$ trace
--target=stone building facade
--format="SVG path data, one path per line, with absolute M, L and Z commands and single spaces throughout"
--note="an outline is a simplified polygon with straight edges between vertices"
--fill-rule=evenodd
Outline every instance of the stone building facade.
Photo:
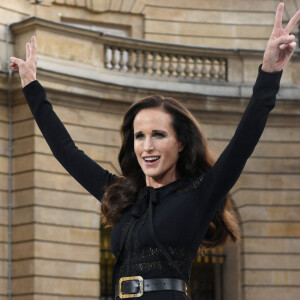
M 83 150 L 93 159 L 111 172 L 119 173 L 117 157 L 120 144 L 119 129 L 124 111 L 136 99 L 149 94 L 160 93 L 180 99 L 198 118 L 211 146 L 219 155 L 229 141 L 248 102 L 265 46 L 272 28 L 277 1 L 211 0 L 48 0 L 40 1 L 20 0 L 0 1 L 0 229 L 0 300 L 99 299 L 100 292 L 99 281 L 100 277 L 99 258 L 100 241 L 99 230 L 100 222 L 99 203 L 71 178 L 53 157 L 30 113 L 22 93 L 18 75 L 7 71 L 7 57 L 12 56 L 25 57 L 25 44 L 32 35 L 36 35 L 39 47 L 38 60 L 38 79 L 46 89 L 48 97 L 79 148 Z M 300 167 L 300 57 L 298 49 L 284 73 L 276 107 L 271 114 L 262 138 L 248 162 L 242 175 L 231 192 L 232 204 L 238 215 L 243 237 L 237 246 L 228 245 L 225 250 L 226 258 L 224 265 L 224 300 L 286 299 L 293 300 L 299 299 L 300 285 Z M 285 1 L 284 25 L 300 5 L 300 1 Z

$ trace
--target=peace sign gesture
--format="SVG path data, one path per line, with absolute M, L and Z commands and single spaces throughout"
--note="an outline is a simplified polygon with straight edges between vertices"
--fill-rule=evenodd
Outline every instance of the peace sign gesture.
M 36 58 L 37 52 L 37 45 L 35 36 L 31 36 L 31 43 L 26 43 L 26 59 L 25 61 L 21 59 L 13 57 L 10 57 L 11 63 L 10 65 L 12 70 L 18 70 L 21 78 L 22 87 L 26 86 L 28 84 L 32 81 L 36 80 L 36 74 L 37 62 Z
M 284 7 L 284 3 L 280 3 L 277 8 L 275 19 L 274 27 L 270 38 L 267 45 L 264 55 L 263 61 L 262 70 L 268 72 L 272 72 L 281 71 L 288 62 L 294 52 L 296 47 L 295 36 L 289 34 L 300 19 L 300 10 L 296 12 L 287 25 L 285 29 L 282 28 L 282 19 Z

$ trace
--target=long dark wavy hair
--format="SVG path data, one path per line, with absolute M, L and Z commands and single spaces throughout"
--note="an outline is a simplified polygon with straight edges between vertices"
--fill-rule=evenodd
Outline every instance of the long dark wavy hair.
M 213 154 L 208 148 L 206 139 L 200 128 L 199 124 L 192 114 L 182 105 L 176 100 L 170 97 L 164 97 L 160 95 L 152 95 L 144 98 L 132 104 L 124 117 L 121 129 L 122 144 L 119 155 L 119 161 L 122 173 L 115 183 L 106 188 L 102 201 L 101 209 L 103 217 L 103 223 L 108 227 L 113 226 L 121 217 L 126 210 L 136 202 L 137 194 L 141 187 L 145 186 L 145 176 L 139 164 L 134 151 L 134 136 L 133 123 L 136 116 L 142 109 L 159 108 L 172 116 L 172 124 L 175 130 L 177 138 L 184 146 L 183 150 L 180 154 L 176 166 L 180 177 L 186 176 L 191 178 L 195 178 L 207 172 L 212 167 L 216 160 Z M 240 233 L 238 223 L 236 218 L 229 209 L 229 196 L 227 196 L 211 222 L 208 230 L 202 244 L 202 248 L 210 248 L 225 244 L 228 237 L 234 242 L 239 239 Z

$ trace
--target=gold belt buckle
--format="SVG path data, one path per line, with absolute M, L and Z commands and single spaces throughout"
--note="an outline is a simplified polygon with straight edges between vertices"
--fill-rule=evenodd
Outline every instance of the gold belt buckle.
M 132 276 L 130 277 L 124 277 L 120 278 L 119 283 L 119 298 L 122 299 L 129 298 L 140 297 L 143 295 L 144 287 L 144 282 L 142 277 L 140 276 Z M 139 283 L 139 292 L 135 294 L 125 294 L 121 292 L 122 288 L 122 283 L 125 281 L 130 281 L 137 280 Z

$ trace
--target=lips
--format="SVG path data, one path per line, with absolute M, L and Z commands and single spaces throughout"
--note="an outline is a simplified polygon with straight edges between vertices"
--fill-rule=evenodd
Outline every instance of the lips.
M 155 164 L 160 158 L 160 156 L 146 156 L 144 157 L 143 158 L 143 159 L 145 162 L 147 166 L 151 166 Z
M 143 157 L 143 159 L 147 162 L 152 162 L 157 160 L 161 157 L 157 156 L 146 156 L 148 157 Z

